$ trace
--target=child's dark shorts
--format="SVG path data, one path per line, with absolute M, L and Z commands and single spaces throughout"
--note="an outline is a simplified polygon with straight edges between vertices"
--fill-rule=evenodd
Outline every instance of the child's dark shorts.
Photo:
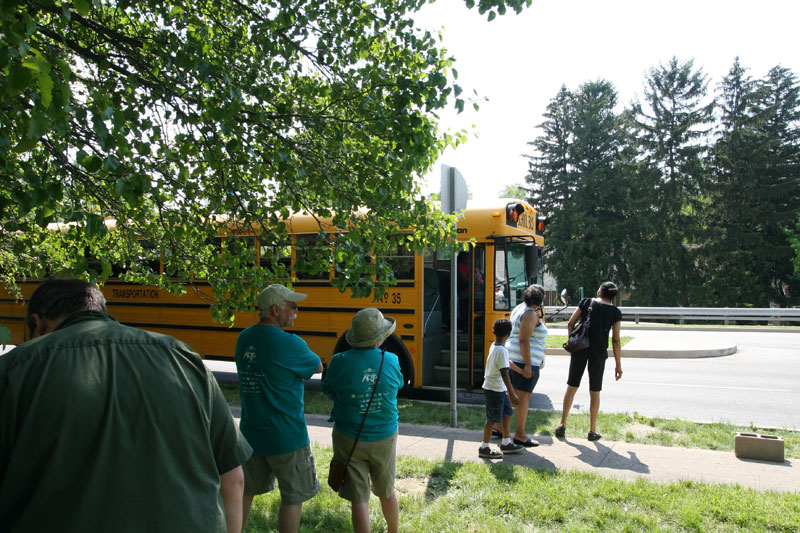
M 513 410 L 510 403 L 507 392 L 498 392 L 484 389 L 484 393 L 486 405 L 486 419 L 495 423 L 501 423 L 503 418 L 513 414 Z

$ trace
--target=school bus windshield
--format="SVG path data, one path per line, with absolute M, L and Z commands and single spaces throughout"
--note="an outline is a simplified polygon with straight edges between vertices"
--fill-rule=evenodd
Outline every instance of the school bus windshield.
M 538 256 L 541 250 L 531 243 L 512 242 L 505 244 L 497 244 L 495 251 L 495 294 L 494 301 L 496 310 L 507 310 L 513 308 L 522 301 L 522 295 L 525 288 L 541 279 L 539 275 L 539 268 L 540 262 Z

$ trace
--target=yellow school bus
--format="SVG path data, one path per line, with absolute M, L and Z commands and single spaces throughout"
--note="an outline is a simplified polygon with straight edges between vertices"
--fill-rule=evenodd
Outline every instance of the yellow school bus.
M 290 331 L 300 335 L 326 364 L 334 354 L 348 347 L 344 336 L 355 313 L 364 307 L 376 307 L 397 321 L 396 330 L 383 346 L 399 357 L 407 389 L 450 389 L 451 289 L 451 252 L 447 250 L 418 254 L 400 249 L 385 258 L 392 266 L 397 282 L 377 303 L 371 298 L 352 298 L 349 292 L 342 293 L 330 283 L 336 269 L 314 275 L 293 272 L 293 289 L 309 296 L 299 304 L 298 317 Z M 491 205 L 469 205 L 457 223 L 458 241 L 471 241 L 475 244 L 457 258 L 456 318 L 457 340 L 457 387 L 467 390 L 482 386 L 484 357 L 492 340 L 492 325 L 497 318 L 506 317 L 521 300 L 524 289 L 532 283 L 542 283 L 543 269 L 542 254 L 544 221 L 532 206 L 518 200 L 501 200 Z M 237 313 L 234 327 L 213 323 L 210 312 L 211 291 L 207 282 L 197 281 L 183 296 L 175 296 L 165 290 L 109 279 L 102 287 L 109 313 L 122 323 L 171 335 L 184 341 L 205 358 L 229 360 L 233 358 L 237 334 L 257 320 L 257 314 Z M 282 260 L 291 271 L 297 259 L 296 242 L 317 239 L 321 229 L 328 233 L 336 231 L 324 221 L 308 215 L 293 215 L 287 225 L 291 230 L 291 243 L 287 243 Z M 24 303 L 0 291 L 0 321 L 12 330 L 12 344 L 20 344 L 30 337 L 24 323 Z M 256 261 L 267 261 L 256 238 L 237 234 L 256 249 Z M 25 299 L 29 298 L 39 281 L 19 282 Z

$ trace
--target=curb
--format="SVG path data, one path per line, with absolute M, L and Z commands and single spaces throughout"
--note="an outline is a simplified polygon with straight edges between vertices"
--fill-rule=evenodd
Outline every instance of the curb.
M 622 358 L 652 358 L 675 359 L 698 358 L 706 358 L 728 356 L 736 353 L 738 349 L 736 345 L 726 347 L 692 350 L 630 350 L 622 349 L 621 354 Z M 545 350 L 545 355 L 568 356 L 571 354 L 562 348 L 549 348 Z
M 646 331 L 667 331 L 708 332 L 759 332 L 782 333 L 800 333 L 800 327 L 752 326 L 747 327 L 727 326 L 682 325 L 667 325 L 624 323 L 622 325 L 622 330 L 633 331 L 641 330 Z M 566 323 L 548 324 L 548 330 L 567 330 Z

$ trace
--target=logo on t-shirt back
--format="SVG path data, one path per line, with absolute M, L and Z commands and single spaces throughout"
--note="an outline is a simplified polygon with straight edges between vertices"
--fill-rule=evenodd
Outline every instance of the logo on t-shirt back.
M 377 375 L 377 371 L 372 368 L 369 368 L 365 369 L 364 374 L 362 378 L 362 382 L 366 382 L 373 383 L 376 381 Z
M 249 361 L 253 361 L 255 358 L 256 354 L 254 346 L 249 346 L 246 350 L 243 355 L 244 358 Z

